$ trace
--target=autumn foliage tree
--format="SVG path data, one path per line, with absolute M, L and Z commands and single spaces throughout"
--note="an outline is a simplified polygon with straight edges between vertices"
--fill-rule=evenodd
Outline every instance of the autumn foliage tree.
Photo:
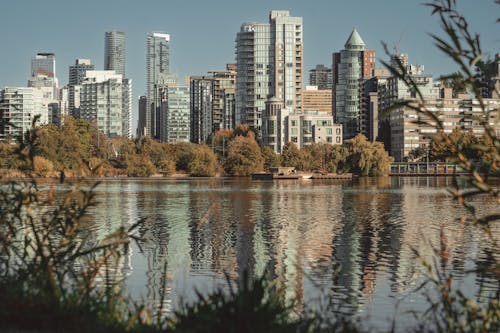
M 264 167 L 264 162 L 259 145 L 257 143 L 252 132 L 248 132 L 248 136 L 237 135 L 230 143 L 229 142 L 227 156 L 224 166 L 225 172 L 230 175 L 239 176 L 247 176 L 253 173 L 262 171 Z

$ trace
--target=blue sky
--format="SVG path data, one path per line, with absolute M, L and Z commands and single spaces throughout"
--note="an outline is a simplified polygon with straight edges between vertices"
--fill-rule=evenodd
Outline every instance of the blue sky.
M 133 80 L 133 91 L 134 99 L 145 92 L 145 43 L 147 31 L 164 31 L 171 34 L 171 71 L 177 73 L 181 83 L 184 76 L 203 74 L 210 70 L 224 69 L 226 63 L 235 61 L 234 48 L 234 39 L 242 23 L 250 21 L 267 22 L 270 9 L 288 9 L 293 16 L 302 16 L 304 27 L 304 60 L 306 72 L 317 64 L 331 65 L 331 53 L 342 48 L 352 28 L 356 27 L 368 47 L 377 51 L 377 59 L 386 59 L 380 41 L 385 41 L 390 45 L 401 39 L 399 46 L 400 52 L 409 53 L 409 62 L 424 64 L 427 72 L 437 75 L 454 71 L 454 67 L 433 47 L 429 33 L 440 33 L 437 18 L 430 16 L 430 9 L 421 4 L 425 1 L 405 0 L 351 0 L 347 1 L 329 0 L 254 0 L 250 1 L 230 0 L 88 0 L 84 1 L 62 0 L 17 0 L 4 2 L 0 5 L 2 40 L 2 51 L 0 55 L 0 88 L 7 86 L 25 86 L 29 77 L 31 58 L 38 52 L 55 52 L 57 61 L 57 75 L 61 83 L 66 84 L 68 79 L 68 68 L 76 58 L 90 58 L 99 70 L 103 67 L 104 31 L 117 30 L 124 31 L 127 36 L 127 76 Z M 460 9 L 470 20 L 472 29 L 481 35 L 483 50 L 491 55 L 500 51 L 499 24 L 495 23 L 500 14 L 500 6 L 495 4 L 493 0 L 458 0 Z M 134 103 L 134 129 L 136 125 L 137 111 Z

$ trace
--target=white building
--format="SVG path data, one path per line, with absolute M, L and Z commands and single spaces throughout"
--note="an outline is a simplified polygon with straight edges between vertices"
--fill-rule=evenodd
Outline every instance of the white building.
M 266 105 L 266 109 L 263 113 L 262 120 L 262 140 L 263 144 L 269 146 L 277 153 L 281 153 L 283 148 L 286 143 L 291 142 L 295 143 L 299 149 L 301 149 L 313 143 L 342 144 L 342 125 L 333 123 L 332 115 L 328 112 L 314 111 L 294 113 L 287 109 L 282 107 L 281 101 L 274 97 L 269 99 Z
M 39 90 L 34 88 L 18 87 L 6 87 L 0 91 L 0 117 L 4 125 L 0 129 L 0 140 L 5 140 L 10 141 L 20 136 L 27 130 L 31 128 L 35 116 L 40 116 L 37 125 L 47 124 L 49 122 L 48 107 L 43 105 L 43 93 Z
M 162 93 L 159 122 L 160 122 L 160 141 L 165 142 L 190 142 L 190 93 L 188 87 L 183 87 L 167 86 L 160 92 Z
M 131 80 L 127 79 L 122 79 L 122 75 L 117 74 L 113 71 L 86 71 L 86 76 L 80 87 L 80 118 L 95 123 L 99 130 L 110 137 L 119 136 L 123 136 L 130 137 L 131 133 Z
M 280 10 L 271 10 L 269 17 L 269 23 L 261 23 L 255 22 L 243 24 L 236 38 L 236 59 L 237 63 L 236 86 L 236 104 L 235 119 L 236 125 L 247 124 L 253 129 L 260 138 L 261 115 L 265 108 L 265 102 L 269 96 L 274 96 L 280 100 L 287 109 L 297 112 L 302 110 L 303 55 L 302 17 L 292 17 L 288 11 Z

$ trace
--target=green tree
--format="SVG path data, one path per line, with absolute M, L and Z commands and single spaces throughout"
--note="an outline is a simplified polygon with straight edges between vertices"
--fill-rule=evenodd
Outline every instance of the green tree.
M 346 161 L 347 166 L 350 172 L 364 176 L 375 176 L 388 175 L 389 170 L 392 159 L 385 150 L 381 142 L 369 142 L 364 135 L 360 134 L 350 140 L 346 140 L 345 145 L 348 151 L 348 155 Z
M 301 164 L 301 156 L 299 148 L 293 143 L 289 142 L 284 145 L 284 146 L 282 150 L 281 158 L 282 166 L 287 167 L 293 167 L 298 168 Z
M 264 161 L 262 157 L 260 148 L 251 132 L 251 134 L 247 136 L 237 136 L 229 143 L 227 157 L 224 166 L 224 168 L 227 174 L 237 176 L 247 176 L 253 173 L 262 171 L 264 167 Z
M 267 146 L 263 146 L 261 149 L 261 154 L 264 161 L 264 169 L 269 172 L 269 168 L 273 167 L 277 167 L 281 165 L 281 163 L 280 156 L 276 153 L 274 151 L 271 147 Z

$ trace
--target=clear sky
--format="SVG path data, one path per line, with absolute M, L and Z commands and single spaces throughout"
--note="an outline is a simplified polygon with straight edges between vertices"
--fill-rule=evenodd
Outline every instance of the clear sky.
M 438 19 L 430 16 L 430 8 L 423 6 L 424 0 L 245 0 L 87 0 L 83 1 L 63 0 L 17 0 L 1 2 L 0 7 L 0 26 L 2 45 L 0 55 L 0 88 L 7 86 L 26 86 L 30 73 L 30 60 L 37 52 L 52 52 L 56 54 L 57 75 L 62 85 L 68 82 L 68 68 L 76 58 L 90 58 L 97 68 L 102 70 L 104 59 L 104 31 L 118 30 L 126 33 L 127 52 L 126 67 L 127 77 L 133 79 L 133 99 L 145 93 L 145 49 L 146 33 L 153 31 L 165 31 L 171 35 L 171 72 L 178 74 L 181 84 L 185 75 L 199 75 L 211 70 L 224 69 L 226 63 L 235 62 L 234 41 L 242 23 L 250 21 L 267 22 L 270 9 L 285 9 L 290 11 L 292 16 L 302 16 L 304 28 L 304 60 L 306 73 L 317 64 L 331 65 L 331 53 L 342 48 L 353 27 L 356 27 L 368 48 L 377 50 L 377 59 L 386 59 L 381 42 L 385 41 L 390 45 L 399 40 L 399 52 L 408 53 L 410 63 L 425 65 L 426 71 L 435 76 L 456 70 L 433 46 L 429 33 L 440 33 Z M 500 51 L 499 23 L 494 23 L 500 15 L 500 6 L 493 0 L 458 0 L 460 10 L 469 18 L 472 29 L 481 35 L 483 51 L 491 56 Z M 137 103 L 133 104 L 133 129 L 137 124 Z

